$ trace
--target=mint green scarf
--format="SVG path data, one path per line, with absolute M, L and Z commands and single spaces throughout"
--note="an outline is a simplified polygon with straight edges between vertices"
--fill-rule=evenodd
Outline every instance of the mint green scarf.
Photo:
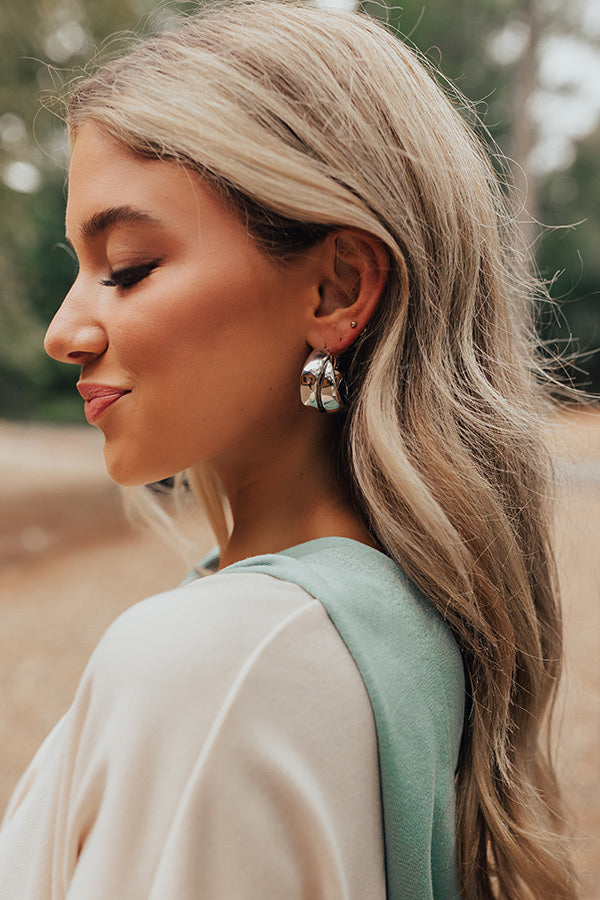
M 276 553 L 243 560 L 220 571 L 227 572 L 259 572 L 297 584 L 322 603 L 354 659 L 364 681 L 373 708 L 378 741 L 383 812 L 388 900 L 454 900 L 459 897 L 456 872 L 454 779 L 464 715 L 464 680 L 461 656 L 451 632 L 430 603 L 415 588 L 394 562 L 377 550 L 345 538 L 333 537 L 316 540 Z

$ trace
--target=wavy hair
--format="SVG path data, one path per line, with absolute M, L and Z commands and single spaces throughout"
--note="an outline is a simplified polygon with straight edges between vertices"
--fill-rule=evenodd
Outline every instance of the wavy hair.
M 374 319 L 344 360 L 351 398 L 340 442 L 341 468 L 357 508 L 374 536 L 430 599 L 453 630 L 463 654 L 470 700 L 457 777 L 457 848 L 461 897 L 475 899 L 575 898 L 575 882 L 566 843 L 546 724 L 552 709 L 561 663 L 561 623 L 548 523 L 549 463 L 542 448 L 547 381 L 537 357 L 532 315 L 543 288 L 529 275 L 529 259 L 489 158 L 455 106 L 466 102 L 438 81 L 415 51 L 363 14 L 327 12 L 293 2 L 249 2 L 208 7 L 158 35 L 138 41 L 126 56 L 109 62 L 75 86 L 68 101 L 67 120 L 72 133 L 90 119 L 142 156 L 181 161 L 208 181 L 232 205 L 264 251 L 283 259 L 312 245 L 335 227 L 362 228 L 383 241 L 391 261 L 386 288 Z M 189 477 L 207 506 L 220 542 L 227 538 L 219 488 L 207 473 L 197 469 Z

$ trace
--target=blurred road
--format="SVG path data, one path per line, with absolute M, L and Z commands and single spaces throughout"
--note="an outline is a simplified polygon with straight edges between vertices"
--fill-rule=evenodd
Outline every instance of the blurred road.
M 0 424 L 0 810 L 40 742 L 67 708 L 88 656 L 105 628 L 123 610 L 141 598 L 176 585 L 186 571 L 186 564 L 156 537 L 130 529 L 122 515 L 120 493 L 105 473 L 101 454 L 102 436 L 94 429 Z M 587 885 L 580 900 L 600 900 L 600 556 L 595 548 L 600 535 L 600 414 L 566 414 L 552 435 L 561 483 L 557 504 L 556 544 L 564 599 L 567 657 L 562 699 L 562 726 L 557 752 L 563 786 L 573 809 L 578 867 Z M 199 555 L 211 544 L 207 529 L 201 522 L 198 528 Z

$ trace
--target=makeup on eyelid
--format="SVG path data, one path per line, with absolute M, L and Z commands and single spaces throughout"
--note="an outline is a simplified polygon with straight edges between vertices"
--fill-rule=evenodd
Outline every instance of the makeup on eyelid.
M 122 289 L 126 289 L 134 286 L 150 275 L 162 262 L 164 258 L 160 258 L 148 263 L 133 265 L 114 270 L 109 277 L 100 281 L 103 286 L 110 287 L 117 287 Z

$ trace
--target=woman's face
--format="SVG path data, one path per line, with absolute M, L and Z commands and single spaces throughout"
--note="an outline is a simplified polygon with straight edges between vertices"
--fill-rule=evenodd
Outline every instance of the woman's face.
M 76 137 L 71 161 L 66 222 L 67 235 L 79 259 L 79 274 L 48 330 L 45 345 L 50 356 L 82 366 L 78 388 L 85 401 L 86 417 L 105 434 L 105 458 L 110 475 L 121 484 L 139 484 L 161 479 L 196 463 L 235 454 L 248 456 L 291 433 L 305 411 L 299 402 L 298 379 L 306 351 L 306 322 L 319 301 L 310 253 L 284 266 L 265 257 L 222 201 L 190 171 L 173 162 L 142 159 L 91 124 L 85 124 Z

